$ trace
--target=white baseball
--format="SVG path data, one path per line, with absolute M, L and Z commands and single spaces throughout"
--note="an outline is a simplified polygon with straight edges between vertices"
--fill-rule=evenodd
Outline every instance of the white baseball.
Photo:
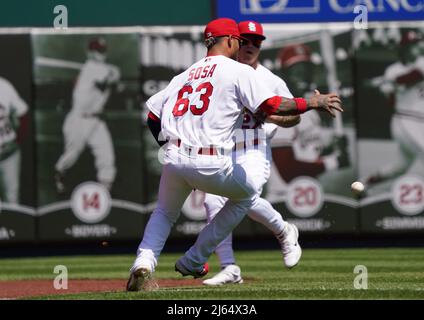
M 356 193 L 360 193 L 364 191 L 365 187 L 364 184 L 359 181 L 356 181 L 352 183 L 351 186 L 352 191 Z

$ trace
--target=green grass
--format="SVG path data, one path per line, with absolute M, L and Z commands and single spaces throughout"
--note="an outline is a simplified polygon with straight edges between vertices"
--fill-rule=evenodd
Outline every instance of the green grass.
M 237 252 L 236 257 L 246 281 L 241 285 L 228 285 L 220 287 L 192 286 L 194 287 L 162 288 L 157 291 L 136 293 L 116 292 L 92 293 L 36 297 L 40 299 L 209 299 L 264 299 L 268 300 L 281 299 L 424 299 L 424 249 L 310 249 L 304 251 L 300 264 L 292 270 L 284 269 L 279 251 L 245 251 Z M 113 256 L 91 256 L 13 259 L 0 259 L 0 280 L 35 279 L 54 279 L 53 267 L 59 264 L 67 266 L 70 279 L 122 279 L 124 284 L 128 276 L 128 270 L 133 261 L 133 255 L 115 255 Z M 157 279 L 181 279 L 181 276 L 173 271 L 173 264 L 180 254 L 162 254 L 155 274 Z M 355 265 L 365 265 L 368 271 L 368 290 L 354 290 L 353 281 L 357 275 L 353 272 Z M 218 271 L 218 263 L 215 256 L 210 259 L 211 275 Z

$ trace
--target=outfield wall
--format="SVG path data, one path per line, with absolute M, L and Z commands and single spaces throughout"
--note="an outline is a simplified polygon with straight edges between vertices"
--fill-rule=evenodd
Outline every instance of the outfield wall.
M 165 87 L 173 76 L 184 70 L 205 54 L 202 38 L 203 26 L 153 27 L 118 28 L 72 28 L 63 31 L 50 29 L 0 29 L 0 76 L 10 82 L 28 106 L 29 125 L 23 138 L 19 140 L 20 159 L 13 153 L 0 161 L 2 167 L 8 160 L 8 166 L 2 172 L 0 218 L 0 243 L 40 241 L 44 242 L 109 239 L 138 239 L 156 203 L 161 166 L 158 160 L 158 148 L 147 127 L 145 101 L 152 95 Z M 272 143 L 273 163 L 269 183 L 264 187 L 263 197 L 270 201 L 286 220 L 295 223 L 304 234 L 421 233 L 424 228 L 424 184 L 423 149 L 410 137 L 423 132 L 424 119 L 414 115 L 400 126 L 393 123 L 396 118 L 394 108 L 402 96 L 410 104 L 422 104 L 424 100 L 424 80 L 402 81 L 401 74 L 389 82 L 383 76 L 391 65 L 398 63 L 402 37 L 409 31 L 424 36 L 424 23 L 371 24 L 369 30 L 353 30 L 350 24 L 265 24 L 267 39 L 263 44 L 260 62 L 285 80 L 294 96 L 306 95 L 314 87 L 322 91 L 337 90 L 342 98 L 345 111 L 337 120 L 317 114 L 305 115 L 300 125 L 293 129 L 279 129 Z M 87 45 L 92 39 L 102 37 L 107 43 L 107 63 L 120 69 L 121 85 L 112 90 L 100 117 L 112 137 L 116 174 L 110 192 L 101 185 L 95 159 L 89 147 L 85 147 L 65 176 L 65 192 L 57 192 L 54 179 L 55 168 L 64 148 L 64 123 L 72 107 L 73 89 L 86 58 Z M 184 238 L 198 233 L 206 223 L 202 192 L 197 191 L 189 197 L 171 234 L 171 239 Z M 350 184 L 357 179 L 374 176 L 380 171 L 391 175 L 389 179 L 375 182 L 359 200 L 350 190 Z M 234 232 L 235 236 L 272 236 L 265 228 L 246 218 Z M 424 39 L 413 44 L 411 61 L 421 61 L 424 57 Z M 306 56 L 302 49 L 308 51 L 309 60 L 289 68 L 284 67 L 289 58 Z M 15 122 L 16 116 L 6 114 L 0 121 L 2 133 Z M 72 130 L 83 130 L 82 122 L 76 122 Z M 13 197 L 13 188 L 18 190 Z

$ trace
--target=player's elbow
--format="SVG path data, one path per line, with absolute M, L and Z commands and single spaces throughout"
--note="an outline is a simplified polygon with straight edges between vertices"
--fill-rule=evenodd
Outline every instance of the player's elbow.
M 167 142 L 160 139 L 161 125 L 160 119 L 151 112 L 150 111 L 148 115 L 147 122 L 148 126 L 152 134 L 156 141 L 159 145 L 160 146 L 164 145 Z

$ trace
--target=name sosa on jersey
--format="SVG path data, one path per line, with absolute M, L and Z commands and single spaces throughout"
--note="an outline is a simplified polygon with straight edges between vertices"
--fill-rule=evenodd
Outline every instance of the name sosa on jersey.
M 199 98 L 202 102 L 202 106 L 190 105 L 191 114 L 199 116 L 208 110 L 209 104 L 209 99 L 213 91 L 213 85 L 209 82 L 204 82 L 195 87 L 195 92 L 199 92 L 203 90 Z M 188 110 L 190 102 L 187 96 L 193 93 L 193 87 L 187 84 L 179 90 L 177 99 L 172 112 L 175 117 L 183 116 Z M 213 77 L 217 64 L 209 65 L 192 68 L 189 72 L 187 83 L 194 80 L 209 78 Z M 248 132 L 240 130 L 236 130 L 234 136 L 236 142 L 255 139 L 253 143 L 257 144 L 261 141 L 265 140 L 265 133 L 262 132 L 258 133 Z M 246 110 L 243 117 L 243 124 L 241 129 L 257 129 L 261 124 L 252 114 Z M 241 145 L 237 142 L 234 148 L 238 151 L 245 148 L 245 145 Z
M 189 76 L 187 80 L 188 81 L 196 80 L 201 78 L 205 78 L 212 77 L 216 67 L 217 67 L 217 63 L 212 65 L 208 65 L 203 67 L 194 68 L 189 71 Z M 256 119 L 251 113 L 245 112 L 244 115 L 242 129 L 254 129 L 258 128 L 262 123 Z M 177 109 L 181 101 L 178 101 L 183 97 L 179 95 L 177 101 L 177 105 L 176 103 Z M 209 86 L 210 85 L 205 85 L 197 88 L 200 89 L 195 91 L 200 91 L 201 89 Z M 174 113 L 175 116 L 183 115 L 179 113 Z M 186 91 L 182 89 L 180 92 L 184 93 Z M 192 113 L 196 115 L 200 115 L 197 111 L 197 113 Z M 207 110 L 203 110 L 204 113 Z M 212 89 L 214 87 L 211 85 Z M 193 91 L 189 92 L 190 93 Z
M 202 67 L 194 68 L 190 70 L 189 74 L 188 81 L 195 80 L 202 78 L 212 77 L 214 72 L 217 65 L 218 64 L 215 64 L 211 66 L 209 65 Z
M 195 92 L 199 92 L 205 89 L 205 92 L 201 94 L 200 99 L 204 104 L 199 108 L 195 105 L 190 105 L 190 109 L 193 115 L 201 115 L 208 109 L 209 105 L 209 97 L 211 96 L 213 89 L 213 85 L 209 82 L 204 82 L 196 87 Z M 183 96 L 193 93 L 193 87 L 190 85 L 185 85 L 180 89 L 173 111 L 173 115 L 176 117 L 184 115 L 188 110 L 189 103 L 190 103 L 188 98 Z M 197 80 L 203 78 L 207 78 L 212 77 L 216 68 L 217 64 L 213 64 L 191 69 L 187 81 Z

